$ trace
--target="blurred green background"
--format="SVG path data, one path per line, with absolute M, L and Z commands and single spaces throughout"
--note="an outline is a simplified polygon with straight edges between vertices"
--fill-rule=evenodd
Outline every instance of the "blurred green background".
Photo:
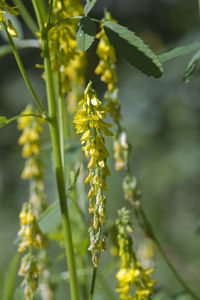
M 183 75 L 191 55 L 172 60 L 164 65 L 164 75 L 160 80 L 149 78 L 142 74 L 123 60 L 118 60 L 119 96 L 122 107 L 123 118 L 122 124 L 127 129 L 129 140 L 132 145 L 131 163 L 133 172 L 137 178 L 142 192 L 142 199 L 146 213 L 152 223 L 154 229 L 169 258 L 189 285 L 200 294 L 200 239 L 198 228 L 200 213 L 199 197 L 200 193 L 200 74 L 198 67 L 189 84 L 182 82 Z M 198 7 L 197 0 L 109 0 L 99 0 L 91 15 L 102 18 L 104 5 L 119 22 L 135 32 L 145 40 L 157 54 L 177 46 L 199 41 L 200 37 Z M 14 242 L 18 228 L 18 216 L 22 203 L 28 199 L 28 183 L 21 180 L 20 175 L 24 162 L 20 154 L 20 146 L 16 143 L 20 133 L 16 130 L 16 123 L 12 123 L 0 130 L 0 262 L 0 282 L 7 267 L 16 249 Z M 0 59 L 0 114 L 9 118 L 21 112 L 32 99 L 17 69 L 15 61 L 11 54 Z M 107 219 L 114 220 L 117 215 L 117 209 L 124 205 L 121 183 L 124 176 L 123 172 L 116 172 L 113 167 L 113 161 L 111 157 L 109 163 L 112 176 L 108 179 L 107 208 Z M 26 68 L 33 84 L 40 98 L 45 104 L 45 96 L 44 83 L 41 77 L 41 70 L 35 69 L 35 64 L 41 62 L 40 51 L 36 49 L 20 50 Z M 155 259 L 156 263 L 155 279 L 158 279 L 157 289 L 165 290 L 167 294 L 174 295 L 182 290 L 167 267 L 158 254 Z M 50 203 L 55 200 L 55 188 L 54 175 L 51 166 L 51 154 L 44 151 L 41 155 L 44 161 L 46 189 Z M 105 90 L 105 85 L 92 73 L 98 62 L 95 52 L 96 43 L 88 52 L 89 61 L 87 77 L 93 81 L 98 95 L 102 96 Z M 109 275 L 116 273 L 115 269 L 107 272 L 105 279 L 113 288 L 117 282 Z M 102 256 L 100 267 L 103 273 L 110 257 L 108 252 Z M 23 31 L 24 38 L 33 38 L 31 34 L 20 19 Z M 132 219 L 137 229 L 136 240 L 141 240 L 144 236 Z M 48 142 L 49 137 L 47 127 L 42 137 L 44 142 Z M 96 299 L 106 299 L 97 287 Z M 64 289 L 61 285 L 57 295 L 62 299 Z M 0 36 L 0 44 L 6 43 Z M 65 266 L 61 265 L 60 269 L 64 272 Z M 32 11 L 31 4 L 26 6 Z M 112 152 L 112 146 L 110 141 L 110 152 Z M 164 295 L 162 299 L 168 299 Z

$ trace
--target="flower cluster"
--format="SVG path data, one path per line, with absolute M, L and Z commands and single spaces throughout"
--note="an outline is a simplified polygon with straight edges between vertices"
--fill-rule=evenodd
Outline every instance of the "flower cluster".
M 45 121 L 41 118 L 36 118 L 32 116 L 26 116 L 18 119 L 18 129 L 23 131 L 18 141 L 22 148 L 22 157 L 26 158 L 25 165 L 21 175 L 22 179 L 28 179 L 30 182 L 30 196 L 29 203 L 31 203 L 33 207 L 34 213 L 37 217 L 46 207 L 44 188 L 42 170 L 42 165 L 38 157 L 40 146 L 39 139 L 39 135 L 42 131 L 41 124 Z M 29 115 L 33 114 L 33 109 L 29 104 L 26 109 L 21 114 Z
M 77 20 L 68 20 L 65 22 L 60 22 L 61 20 L 72 17 L 83 15 L 83 6 L 81 5 L 79 0 L 69 1 L 71 0 L 57 0 L 53 2 L 53 20 L 56 25 L 49 32 L 48 38 L 49 40 L 49 47 L 51 55 L 52 66 L 53 72 L 59 72 L 60 74 L 62 93 L 71 91 L 74 84 L 78 85 L 84 84 L 85 58 L 85 54 L 77 49 L 76 34 Z
M 0 23 L 2 22 L 6 22 L 6 19 L 4 15 L 5 13 L 5 11 L 7 11 L 11 14 L 14 15 L 18 15 L 18 13 L 16 9 L 14 8 L 16 7 L 12 7 L 7 4 L 6 0 L 0 0 Z M 9 33 L 12 37 L 18 37 L 18 35 L 17 31 L 13 26 L 11 21 L 9 19 L 8 22 L 7 29 Z M 1 29 L 1 23 L 0 25 L 0 31 Z
M 114 47 L 111 45 L 107 37 L 103 28 L 102 26 L 102 30 L 98 33 L 96 37 L 100 40 L 99 41 L 97 48 L 97 52 L 96 52 L 100 60 L 98 65 L 95 70 L 95 74 L 101 75 L 101 80 L 106 83 L 107 83 L 108 87 L 108 91 L 112 92 L 114 89 L 114 85 L 117 80 L 116 69 L 116 63 L 115 65 L 116 60 L 116 56 Z M 109 13 L 106 13 L 105 20 L 114 21 L 111 17 Z
M 102 231 L 102 226 L 105 222 L 105 211 L 106 199 L 104 193 L 107 188 L 106 181 L 106 176 L 110 175 L 110 173 L 106 161 L 109 154 L 106 148 L 103 133 L 108 136 L 114 135 L 110 130 L 112 125 L 102 120 L 106 117 L 106 111 L 101 105 L 101 101 L 96 96 L 94 91 L 91 87 L 91 81 L 85 90 L 84 97 L 79 103 L 81 107 L 76 114 L 74 120 L 76 131 L 78 133 L 82 133 L 81 141 L 84 145 L 82 148 L 86 156 L 90 158 L 87 168 L 89 169 L 89 173 L 85 180 L 85 182 L 90 184 L 90 189 L 88 194 L 89 202 L 89 211 L 92 215 L 91 225 L 89 230 L 91 243 L 89 249 L 93 256 L 93 262 L 95 266 L 98 264 L 98 258 L 102 250 L 105 250 L 105 235 Z
M 132 206 L 136 206 L 136 207 L 140 206 L 141 193 L 137 186 L 137 182 L 136 178 L 132 176 L 129 174 L 127 174 L 124 179 L 123 182 L 123 188 L 125 200 L 129 202 Z
M 107 37 L 103 28 L 102 28 L 101 32 L 96 36 L 99 38 L 99 43 L 97 49 L 97 54 L 100 60 L 98 65 L 95 70 L 95 73 L 101 75 L 101 80 L 107 83 L 107 90 L 104 96 L 106 103 L 106 109 L 112 118 L 114 122 L 117 126 L 117 132 L 114 138 L 114 152 L 115 164 L 116 170 L 120 170 L 126 166 L 126 157 L 128 146 L 126 139 L 126 133 L 122 131 L 120 123 L 121 113 L 121 108 L 120 103 L 118 99 L 118 89 L 114 86 L 117 80 L 116 67 L 116 56 L 114 47 L 112 46 Z M 111 15 L 107 12 L 104 20 L 116 22 L 116 20 L 112 19 Z
M 116 224 L 118 231 L 118 235 L 117 237 L 119 249 L 119 256 L 121 259 L 121 267 L 116 276 L 118 283 L 116 291 L 120 293 L 120 298 L 126 300 L 144 300 L 149 299 L 149 295 L 153 293 L 152 287 L 155 283 L 155 280 L 151 280 L 151 273 L 155 270 L 152 268 L 148 269 L 144 269 L 141 265 L 137 259 L 133 249 L 132 241 L 128 233 L 133 231 L 130 221 L 129 211 L 123 208 L 118 212 L 119 217 L 116 222 Z
M 46 290 L 49 290 L 49 286 L 43 278 L 45 273 L 45 265 L 41 262 L 40 255 L 34 254 L 33 249 L 36 249 L 45 252 L 45 239 L 37 223 L 37 219 L 41 213 L 47 207 L 46 198 L 44 191 L 44 187 L 42 169 L 42 165 L 39 158 L 40 145 L 39 140 L 39 134 L 43 131 L 41 126 L 44 121 L 42 118 L 36 118 L 31 115 L 35 112 L 30 104 L 21 114 L 25 116 L 18 119 L 18 129 L 23 131 L 18 141 L 22 148 L 22 156 L 26 159 L 24 168 L 21 175 L 22 179 L 26 179 L 29 180 L 30 197 L 28 202 L 24 204 L 20 213 L 20 229 L 18 233 L 20 240 L 18 251 L 20 252 L 29 251 L 22 258 L 21 266 L 19 271 L 19 275 L 24 277 L 23 285 L 26 299 L 32 299 L 35 290 L 40 290 L 39 281 L 44 282 L 43 287 L 45 286 Z
M 120 170 L 123 168 L 127 167 L 127 164 L 129 152 L 129 145 L 127 141 L 127 135 L 125 131 L 122 131 L 115 139 L 113 144 L 115 163 L 115 168 L 116 170 Z
M 19 231 L 18 234 L 21 238 L 21 242 L 20 242 L 18 250 L 19 252 L 23 252 L 28 248 L 32 246 L 33 246 L 37 249 L 41 248 L 43 243 L 43 239 L 42 234 L 36 222 L 36 218 L 33 213 L 31 204 L 29 203 L 24 203 L 21 211 L 19 216 L 20 218 L 20 226 L 21 226 Z
M 24 288 L 24 294 L 26 299 L 33 299 L 34 295 L 34 291 L 38 289 L 38 283 L 39 271 L 37 266 L 37 262 L 34 256 L 29 253 L 23 257 L 21 263 L 20 269 L 18 273 L 20 276 L 24 277 L 24 279 L 22 283 L 22 285 Z

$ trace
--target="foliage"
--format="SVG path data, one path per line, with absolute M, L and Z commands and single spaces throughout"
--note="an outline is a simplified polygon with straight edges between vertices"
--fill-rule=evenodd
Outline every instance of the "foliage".
M 21 289 L 15 282 L 19 258 L 18 254 L 14 257 L 9 270 L 5 276 L 6 282 L 3 294 L 4 299 L 54 299 L 63 280 L 72 300 L 106 298 L 115 299 L 116 295 L 113 283 L 115 276 L 118 281 L 116 291 L 120 293 L 120 298 L 128 300 L 134 299 L 138 300 L 166 298 L 172 299 L 199 298 L 181 274 L 177 270 L 174 262 L 170 262 L 160 242 L 154 229 L 146 215 L 138 182 L 132 173 L 131 158 L 131 145 L 128 131 L 123 127 L 127 120 L 128 111 L 123 124 L 117 73 L 117 54 L 146 75 L 157 78 L 161 77 L 163 73 L 162 63 L 185 55 L 197 50 L 188 65 L 184 79 L 189 80 L 199 61 L 199 43 L 192 43 L 158 55 L 153 52 L 139 36 L 120 24 L 106 11 L 103 19 L 92 18 L 88 15 L 95 6 L 97 1 L 87 0 L 84 8 L 79 0 L 50 1 L 46 3 L 38 0 L 32 0 L 33 9 L 37 20 L 37 25 L 21 0 L 15 8 L 3 0 L 0 3 L 0 20 L 9 44 L 1 46 L 0 53 L 2 58 L 12 51 L 22 76 L 35 103 L 26 107 L 21 114 L 10 118 L 4 112 L 0 118 L 0 128 L 14 121 L 18 122 L 18 128 L 22 133 L 18 141 L 22 149 L 22 155 L 25 165 L 20 177 L 29 183 L 29 195 L 25 195 L 19 218 L 20 228 L 15 242 L 18 246 L 18 252 L 23 252 L 18 273 L 23 279 Z M 156 292 L 161 278 L 155 273 L 158 284 L 151 277 L 155 263 L 154 258 L 156 248 L 185 292 L 172 297 L 163 291 Z M 42 69 L 42 75 L 43 85 L 46 89 L 46 102 L 31 82 L 18 49 L 37 47 L 41 52 L 41 56 L 37 58 L 36 68 Z M 86 66 L 92 67 L 91 61 L 87 62 L 85 51 L 91 53 L 97 44 L 96 53 L 99 60 L 94 72 L 107 87 L 103 97 L 98 97 L 91 80 L 87 85 Z M 115 202 L 106 201 L 115 189 L 110 188 L 108 176 L 116 174 L 112 165 L 112 152 L 109 146 L 113 141 L 114 163 L 118 178 L 116 182 L 120 183 L 116 190 L 122 194 L 116 195 L 119 206 L 124 206 L 124 198 L 128 207 L 118 211 L 119 218 L 115 221 L 106 216 L 106 206 L 110 206 L 116 219 Z M 22 28 L 14 20 L 19 13 L 23 21 L 39 40 L 16 40 Z M 148 239 L 143 246 L 137 241 L 129 218 L 133 218 L 135 231 L 139 232 L 138 224 Z M 80 141 L 86 160 L 81 157 L 75 132 L 82 135 Z M 39 136 L 44 129 L 44 137 L 49 139 L 46 144 Z M 157 181 L 166 175 L 160 171 Z M 136 112 L 138 103 L 133 99 L 131 90 L 131 99 L 135 104 Z M 67 260 L 67 271 L 63 260 Z M 102 262 L 107 255 L 107 263 Z M 88 192 L 85 183 L 90 185 Z M 55 248 L 56 255 L 51 252 Z M 114 257 L 111 258 L 108 249 Z M 109 120 L 104 119 L 109 115 Z

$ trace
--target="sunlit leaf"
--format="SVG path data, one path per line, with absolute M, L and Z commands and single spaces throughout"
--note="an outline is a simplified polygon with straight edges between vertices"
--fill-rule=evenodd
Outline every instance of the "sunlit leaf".
M 18 49 L 29 48 L 39 48 L 39 43 L 38 41 L 33 39 L 28 39 L 30 40 L 23 40 L 17 41 L 16 40 L 15 45 Z M 0 58 L 1 58 L 6 55 L 10 53 L 12 53 L 12 47 L 9 45 L 3 45 L 1 46 L 0 47 Z
M 91 46 L 94 40 L 96 32 L 96 29 L 94 24 L 92 20 L 88 17 L 83 17 L 79 22 L 76 36 L 77 44 L 78 49 L 85 51 Z
M 86 4 L 84 8 L 84 14 L 86 15 L 90 12 L 97 1 L 98 0 L 86 0 Z
M 107 36 L 119 54 L 138 69 L 147 75 L 152 76 L 157 78 L 162 76 L 163 70 L 162 66 L 158 58 L 148 47 L 142 40 L 131 31 L 125 27 L 113 22 L 107 21 L 104 24 L 104 28 Z

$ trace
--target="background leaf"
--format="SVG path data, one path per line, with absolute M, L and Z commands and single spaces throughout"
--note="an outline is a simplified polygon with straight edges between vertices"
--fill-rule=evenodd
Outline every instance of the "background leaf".
M 84 14 L 86 15 L 90 12 L 97 1 L 98 0 L 86 0 L 86 4 L 84 8 Z
M 188 83 L 189 82 L 191 77 L 195 70 L 200 60 L 200 50 L 195 53 L 195 54 L 191 59 L 188 64 L 184 75 L 183 80 L 184 81 Z
M 96 29 L 94 24 L 92 20 L 88 17 L 83 17 L 80 21 L 78 25 L 77 33 L 76 37 L 78 50 L 79 49 L 85 51 L 92 45 L 96 33 Z
M 27 39 L 29 40 L 24 40 L 16 41 L 15 45 L 18 49 L 29 48 L 38 48 L 39 46 L 39 42 L 37 40 L 31 39 Z M 3 45 L 1 46 L 0 47 L 0 58 L 1 58 L 6 55 L 10 53 L 12 53 L 12 47 L 9 45 Z
M 12 300 L 25 300 L 24 293 L 24 289 L 22 288 L 17 288 L 14 294 L 14 299 Z
M 3 299 L 6 300 L 12 300 L 13 298 L 15 283 L 18 270 L 19 265 L 20 255 L 19 253 L 16 253 L 13 257 L 6 271 L 4 276 L 3 289 Z
M 200 43 L 198 42 L 199 43 L 195 42 L 197 43 L 192 43 L 188 45 L 175 48 L 167 52 L 163 53 L 159 55 L 159 58 L 162 63 L 174 58 L 177 57 L 186 55 L 195 50 L 199 48 L 200 48 Z
M 131 31 L 126 28 L 125 27 L 113 22 L 108 21 L 104 23 L 104 27 L 106 34 L 110 41 L 121 56 L 125 58 L 126 60 L 148 76 L 152 76 L 157 78 L 162 76 L 163 71 L 162 66 L 158 58 L 148 47 L 144 42 Z
M 0 128 L 1 128 L 6 125 L 6 124 L 8 120 L 5 116 L 0 116 Z

